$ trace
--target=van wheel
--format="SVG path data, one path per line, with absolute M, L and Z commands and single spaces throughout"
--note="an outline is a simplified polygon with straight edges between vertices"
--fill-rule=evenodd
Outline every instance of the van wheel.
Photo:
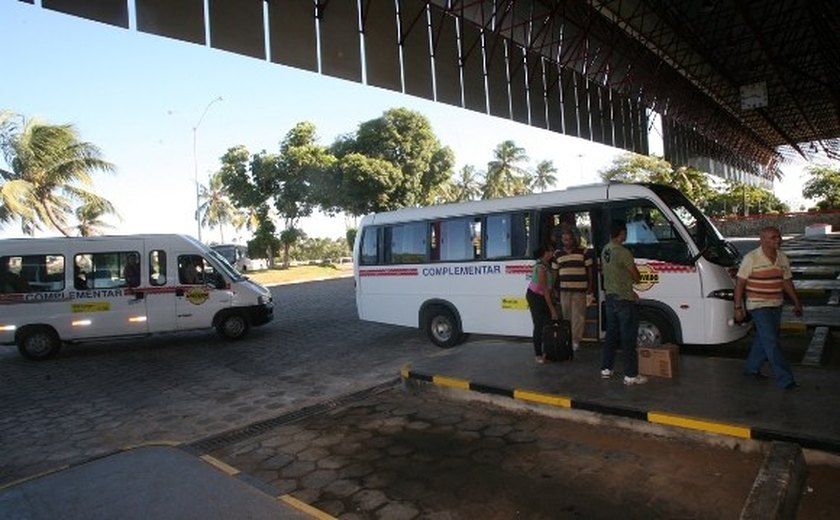
M 238 313 L 230 313 L 220 318 L 220 319 L 216 326 L 217 332 L 226 339 L 231 341 L 240 339 L 245 336 L 249 329 L 249 324 L 246 318 L 242 315 Z
M 442 348 L 450 348 L 460 343 L 463 338 L 463 334 L 453 312 L 444 307 L 436 306 L 426 310 L 426 317 L 424 327 L 427 335 L 433 344 Z
M 675 338 L 673 328 L 668 320 L 660 313 L 655 311 L 642 309 L 640 313 L 637 341 L 637 345 L 641 347 L 647 347 L 665 344 L 674 342 Z
M 17 341 L 19 353 L 24 357 L 31 360 L 46 360 L 56 355 L 60 349 L 61 343 L 59 337 L 53 329 L 46 327 L 37 327 L 22 331 Z

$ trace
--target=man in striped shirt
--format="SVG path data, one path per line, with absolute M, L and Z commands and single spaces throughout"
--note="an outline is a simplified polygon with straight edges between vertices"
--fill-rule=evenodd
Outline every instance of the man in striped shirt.
M 760 247 L 746 254 L 738 270 L 734 299 L 736 321 L 741 321 L 745 318 L 747 310 L 751 313 L 755 328 L 753 342 L 745 365 L 745 375 L 761 378 L 767 377 L 761 373 L 762 364 L 768 360 L 778 386 L 785 389 L 792 389 L 798 386 L 780 348 L 779 333 L 780 329 L 783 298 L 785 292 L 794 304 L 794 314 L 801 317 L 802 309 L 800 301 L 792 281 L 792 276 L 788 257 L 780 251 L 781 237 L 779 229 L 772 227 L 765 227 L 760 232 Z
M 591 254 L 580 246 L 572 230 L 568 229 L 563 229 L 560 236 L 561 248 L 556 250 L 552 264 L 552 268 L 555 272 L 555 287 L 558 293 L 563 317 L 571 322 L 572 344 L 574 350 L 578 349 L 584 332 L 586 312 L 586 294 L 592 294 L 594 287 L 593 278 L 593 262 Z

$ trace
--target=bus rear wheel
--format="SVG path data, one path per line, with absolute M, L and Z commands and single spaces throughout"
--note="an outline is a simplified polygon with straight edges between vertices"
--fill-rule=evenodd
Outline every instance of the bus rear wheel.
M 424 327 L 427 335 L 433 344 L 442 348 L 450 348 L 460 343 L 463 338 L 463 334 L 461 330 L 460 325 L 453 312 L 445 307 L 436 306 L 426 310 Z
M 55 331 L 51 328 L 42 326 L 29 329 L 22 332 L 17 342 L 19 353 L 25 358 L 32 360 L 46 360 L 56 355 L 60 349 L 61 343 L 59 338 Z

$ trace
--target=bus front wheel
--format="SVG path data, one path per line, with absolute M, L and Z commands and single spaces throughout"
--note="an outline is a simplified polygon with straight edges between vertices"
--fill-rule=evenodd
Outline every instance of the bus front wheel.
M 436 306 L 426 310 L 425 329 L 426 333 L 430 340 L 437 346 L 443 348 L 450 348 L 460 343 L 463 336 L 460 325 L 453 312 L 445 307 Z
M 639 324 L 637 341 L 637 345 L 641 347 L 647 347 L 671 343 L 675 342 L 675 336 L 671 325 L 668 319 L 658 312 L 646 309 L 641 309 L 639 317 Z
M 216 325 L 217 332 L 225 339 L 229 341 L 239 340 L 246 335 L 249 329 L 249 324 L 247 319 L 239 313 L 233 312 L 226 314 L 219 318 Z

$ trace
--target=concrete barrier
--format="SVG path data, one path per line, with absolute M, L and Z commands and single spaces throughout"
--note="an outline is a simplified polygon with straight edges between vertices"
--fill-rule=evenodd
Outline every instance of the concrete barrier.
M 805 460 L 800 445 L 783 442 L 773 442 L 754 482 L 740 516 L 740 520 L 780 520 L 795 519 L 807 472 Z

